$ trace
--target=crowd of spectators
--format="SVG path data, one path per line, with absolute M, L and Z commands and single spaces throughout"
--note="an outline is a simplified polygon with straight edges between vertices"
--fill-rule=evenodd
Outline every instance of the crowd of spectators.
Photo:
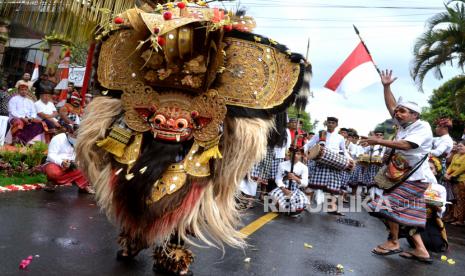
M 8 88 L 4 86 L 0 86 L 0 146 L 11 145 L 29 146 L 39 141 L 48 144 L 47 159 L 42 169 L 48 180 L 45 191 L 55 191 L 55 186 L 71 183 L 76 184 L 81 192 L 90 193 L 95 193 L 79 169 L 75 161 L 74 144 L 76 140 L 77 133 L 82 117 L 84 108 L 92 99 L 92 95 L 87 93 L 83 101 L 80 91 L 70 81 L 66 90 L 55 89 L 56 85 L 46 73 L 37 80 L 32 82 L 30 73 L 25 73 L 21 80 L 17 81 L 14 87 Z
M 32 144 L 38 141 L 49 143 L 55 134 L 76 128 L 80 122 L 84 107 L 92 98 L 92 94 L 87 94 L 83 102 L 81 94 L 71 81 L 68 84 L 68 88 L 64 90 L 56 90 L 54 82 L 50 81 L 47 74 L 42 75 L 39 79 L 33 82 L 29 73 L 25 73 L 21 80 L 17 81 L 14 87 L 9 88 L 2 86 L 0 90 L 0 145 L 9 144 L 20 144 L 25 145 Z

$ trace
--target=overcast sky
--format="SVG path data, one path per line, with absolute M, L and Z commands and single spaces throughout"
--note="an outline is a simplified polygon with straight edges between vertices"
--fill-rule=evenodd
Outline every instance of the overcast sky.
M 409 73 L 413 57 L 412 53 L 415 40 L 424 30 L 426 20 L 435 14 L 444 11 L 443 1 L 439 0 L 297 0 L 290 1 L 265 0 L 241 0 L 240 6 L 246 8 L 248 14 L 253 16 L 257 22 L 257 27 L 254 32 L 267 36 L 287 45 L 293 51 L 305 54 L 308 37 L 310 40 L 310 48 L 309 59 L 313 66 L 314 75 L 310 85 L 314 95 L 307 109 L 311 117 L 320 121 L 318 128 L 323 128 L 322 123 L 327 116 L 337 116 L 340 120 L 339 127 L 354 127 L 364 136 L 378 124 L 389 117 L 384 102 L 381 83 L 373 85 L 355 94 L 348 95 L 347 99 L 323 87 L 325 83 L 360 41 L 353 30 L 352 23 L 357 26 L 380 69 L 392 68 L 395 76 L 399 77 L 392 87 L 395 95 L 418 102 L 422 106 L 428 106 L 427 101 L 433 90 L 441 85 L 442 81 L 436 80 L 433 74 L 427 74 L 424 85 L 424 94 L 418 91 Z M 457 75 L 459 71 L 451 68 L 445 70 L 445 80 Z M 239 2 L 223 5 L 235 8 Z

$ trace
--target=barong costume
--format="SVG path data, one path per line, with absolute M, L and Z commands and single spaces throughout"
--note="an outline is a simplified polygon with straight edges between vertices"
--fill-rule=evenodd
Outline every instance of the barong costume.
M 285 124 L 275 125 L 275 118 L 285 116 L 285 109 L 297 99 L 305 98 L 298 95 L 303 82 L 303 73 L 310 68 L 301 55 L 292 53 L 284 46 L 272 40 L 250 32 L 255 25 L 253 18 L 242 15 L 236 16 L 220 9 L 212 9 L 191 3 L 177 6 L 169 3 L 150 13 L 135 9 L 128 10 L 114 19 L 120 23 L 102 27 L 101 42 L 97 47 L 97 83 L 104 96 L 96 97 L 87 107 L 79 132 L 77 148 L 78 161 L 96 190 L 98 203 L 121 229 L 119 258 L 132 258 L 141 250 L 154 246 L 154 270 L 177 274 L 186 270 L 193 259 L 192 253 L 185 247 L 184 242 L 195 243 L 190 236 L 194 236 L 209 245 L 225 243 L 235 247 L 243 247 L 245 243 L 237 229 L 239 217 L 234 198 L 241 181 L 254 165 L 265 156 L 269 134 L 274 129 L 281 135 L 285 135 Z

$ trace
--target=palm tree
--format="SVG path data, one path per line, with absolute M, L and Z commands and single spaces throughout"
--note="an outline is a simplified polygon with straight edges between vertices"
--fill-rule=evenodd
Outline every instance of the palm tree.
M 152 7 L 158 2 L 163 2 L 165 1 L 147 0 L 25 0 L 21 1 L 13 0 L 2 0 L 0 3 L 0 17 L 9 19 L 14 23 L 25 25 L 35 30 L 45 34 L 58 40 L 68 41 L 72 43 L 82 43 L 89 42 L 92 38 L 98 25 L 104 24 L 111 21 L 113 17 L 127 9 L 146 4 Z
M 452 0 L 445 4 L 446 11 L 435 15 L 428 20 L 426 24 L 426 30 L 416 41 L 414 48 L 414 59 L 411 74 L 417 85 L 422 90 L 423 81 L 427 73 L 432 70 L 436 78 L 442 79 L 443 75 L 441 69 L 444 65 L 449 64 L 453 66 L 454 64 L 463 70 L 465 62 L 465 0 Z

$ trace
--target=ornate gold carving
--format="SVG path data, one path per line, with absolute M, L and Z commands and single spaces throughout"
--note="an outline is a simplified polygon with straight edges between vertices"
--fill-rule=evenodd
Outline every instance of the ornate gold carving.
M 228 46 L 226 47 L 225 70 L 217 78 L 218 87 L 216 87 L 220 96 L 224 97 L 227 105 L 233 105 L 261 109 L 267 109 L 282 104 L 285 99 L 291 94 L 299 76 L 300 70 L 299 64 L 292 63 L 286 54 L 280 52 L 274 48 L 269 46 L 254 42 L 229 37 L 224 39 Z
M 152 49 L 146 49 L 141 56 L 144 60 L 145 62 L 145 66 L 152 69 L 158 69 L 162 68 L 163 62 L 164 62 L 163 58 L 159 53 Z
M 147 118 L 145 118 L 138 112 L 136 108 L 140 108 L 149 109 L 155 105 L 159 105 L 159 94 L 157 93 L 149 86 L 144 85 L 142 82 L 134 82 L 128 84 L 124 86 L 124 92 L 121 98 L 124 110 L 125 110 L 125 123 L 132 129 L 139 132 L 144 132 L 150 130 L 150 125 L 147 120 Z
M 192 7 L 188 7 L 188 13 L 181 16 L 181 9 L 175 9 L 171 10 L 173 16 L 171 20 L 164 20 L 163 15 L 156 13 L 141 13 L 141 17 L 151 32 L 157 27 L 160 31 L 159 30 L 159 35 L 163 35 L 177 28 L 196 22 L 209 22 L 213 16 L 213 9 L 200 8 Z
M 152 194 L 149 200 L 150 203 L 156 202 L 166 195 L 172 194 L 179 190 L 185 183 L 187 178 L 187 175 L 184 169 L 184 165 L 181 163 L 176 163 L 178 164 L 173 164 L 169 166 L 167 170 L 163 173 L 162 177 L 156 181 L 152 189 Z
M 187 75 L 181 80 L 181 84 L 192 87 L 193 88 L 199 88 L 202 84 L 202 80 L 199 76 Z
M 150 111 L 161 110 L 161 108 L 168 108 L 166 112 L 171 116 L 179 117 L 186 114 L 179 112 L 192 112 L 197 113 L 193 119 L 196 126 L 193 134 L 195 139 L 200 142 L 208 142 L 218 137 L 220 133 L 220 127 L 225 117 L 227 111 L 224 99 L 218 95 L 217 90 L 210 90 L 198 96 L 193 98 L 182 93 L 170 92 L 166 92 L 159 94 L 153 90 L 150 86 L 146 86 L 140 82 L 131 83 L 124 87 L 124 92 L 121 98 L 125 114 L 125 122 L 130 129 L 140 132 L 152 130 L 148 120 L 151 114 L 145 113 Z
M 205 93 L 196 97 L 192 103 L 191 109 L 198 112 L 200 117 L 209 118 L 211 119 L 211 122 L 204 126 L 194 131 L 194 138 L 198 141 L 206 142 L 215 139 L 220 133 L 220 127 L 225 117 L 227 110 L 224 98 L 218 95 L 218 91 L 211 89 Z
M 199 74 L 204 73 L 208 70 L 207 69 L 205 62 L 205 57 L 202 55 L 198 55 L 198 56 L 192 59 L 185 63 L 184 64 L 184 72 L 187 74 L 192 74 L 190 73 Z
M 191 148 L 183 161 L 184 167 L 184 168 L 188 174 L 193 176 L 200 177 L 205 177 L 210 175 L 210 168 L 209 161 L 205 162 L 200 162 L 200 157 L 203 150 L 198 143 L 195 142 Z
M 137 48 L 139 40 L 144 40 L 143 33 L 136 32 L 135 30 L 121 30 L 110 36 L 102 45 L 99 59 L 98 74 L 98 80 L 102 86 L 108 89 L 121 90 L 130 81 L 143 81 L 143 76 L 140 70 L 145 61 L 141 58 L 141 52 L 135 48 Z
M 141 32 L 148 31 L 145 24 L 140 15 L 140 13 L 143 13 L 143 11 L 137 8 L 133 8 L 126 11 L 126 14 L 131 24 L 131 25 L 136 31 Z

